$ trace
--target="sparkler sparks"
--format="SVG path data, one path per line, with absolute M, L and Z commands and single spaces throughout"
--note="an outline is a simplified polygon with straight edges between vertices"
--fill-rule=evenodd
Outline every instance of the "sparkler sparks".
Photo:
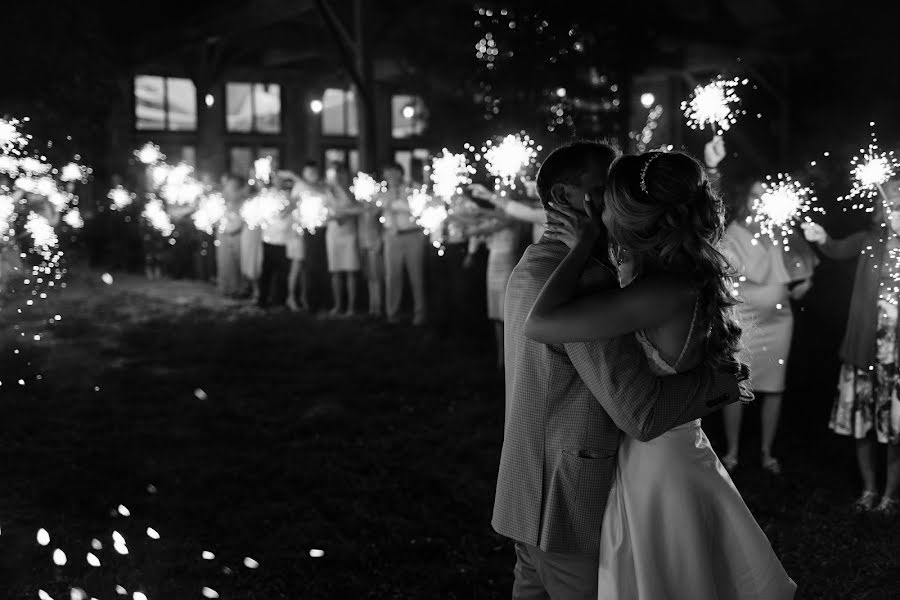
M 145 206 L 142 215 L 154 229 L 158 231 L 163 235 L 167 237 L 171 235 L 174 230 L 174 226 L 167 212 L 166 212 L 162 201 L 156 198 L 151 198 Z
M 110 190 L 107 196 L 113 203 L 113 207 L 116 209 L 122 209 L 131 204 L 134 198 L 133 194 L 130 193 L 121 186 L 118 186 Z
M 497 179 L 497 188 L 504 186 L 515 188 L 515 180 L 519 173 L 534 162 L 537 154 L 534 148 L 534 141 L 524 134 L 509 134 L 500 143 L 495 145 L 491 140 L 486 141 L 482 148 L 482 152 L 488 172 Z
M 60 178 L 62 182 L 68 182 L 83 181 L 86 175 L 86 169 L 82 166 L 72 162 L 64 166 L 61 171 Z
M 304 229 L 312 233 L 317 229 L 322 227 L 326 223 L 328 216 L 328 209 L 325 202 L 325 198 L 320 194 L 310 191 L 304 191 L 301 196 L 298 206 L 294 212 L 294 216 L 300 228 Z
M 212 234 L 217 224 L 224 216 L 226 212 L 226 204 L 224 198 L 221 194 L 216 193 L 201 197 L 198 208 L 192 215 L 192 219 L 195 226 L 198 230 L 206 232 L 208 234 Z
M 165 155 L 161 154 L 159 147 L 151 142 L 147 142 L 144 146 L 134 152 L 135 157 L 142 163 L 146 165 L 152 165 L 165 159 Z
M 0 151 L 8 152 L 18 147 L 21 147 L 27 144 L 27 140 L 18 129 L 19 121 L 15 119 L 11 120 L 0 119 Z
M 351 192 L 358 201 L 365 202 L 372 202 L 378 194 L 386 189 L 384 182 L 378 182 L 368 174 L 360 171 L 353 179 L 353 184 L 350 189 Z
M 79 210 L 80 209 L 74 208 L 65 213 L 63 217 L 63 221 L 68 225 L 74 229 L 80 229 L 84 227 L 84 222 Z
M 877 142 L 877 138 L 873 130 L 870 135 L 872 139 L 866 150 L 860 149 L 860 155 L 854 157 L 851 161 L 851 174 L 853 178 L 853 185 L 849 197 L 858 197 L 873 198 L 879 191 L 883 192 L 882 186 L 895 175 L 900 165 L 893 151 L 887 152 L 880 151 Z M 869 125 L 874 127 L 874 121 Z M 884 197 L 885 203 L 888 198 Z
M 36 213 L 32 212 L 28 215 L 25 227 L 26 231 L 31 235 L 35 248 L 43 254 L 56 247 L 59 242 L 53 227 L 45 217 Z
M 240 213 L 249 229 L 264 228 L 282 212 L 289 203 L 285 195 L 274 190 L 268 189 L 264 189 L 258 194 L 248 199 L 241 207 Z
M 737 78 L 726 80 L 719 77 L 705 86 L 697 86 L 689 100 L 682 102 L 681 109 L 687 119 L 687 124 L 693 129 L 702 129 L 708 125 L 716 135 L 720 135 L 736 123 L 738 114 L 745 114 L 736 107 L 741 100 L 734 89 L 741 85 L 746 85 L 749 81 Z
M 763 186 L 763 193 L 753 201 L 753 219 L 759 226 L 761 234 L 769 236 L 774 244 L 782 244 L 789 251 L 789 236 L 801 222 L 812 222 L 808 212 L 824 213 L 824 209 L 813 205 L 816 199 L 810 188 L 806 187 L 786 174 L 780 173 L 774 178 L 769 176 Z
M 266 157 L 260 158 L 254 161 L 254 178 L 262 182 L 268 184 L 270 181 L 272 170 L 272 159 L 271 155 Z
M 452 154 L 445 147 L 441 155 L 433 158 L 430 177 L 433 183 L 433 191 L 436 196 L 448 203 L 455 194 L 461 194 L 465 185 L 471 183 L 470 175 L 475 173 L 475 169 L 469 165 L 467 158 L 464 154 Z

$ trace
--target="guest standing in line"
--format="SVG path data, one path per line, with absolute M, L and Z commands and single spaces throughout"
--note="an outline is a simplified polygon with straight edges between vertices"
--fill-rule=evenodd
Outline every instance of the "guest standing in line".
M 264 227 L 262 235 L 263 249 L 262 267 L 260 277 L 260 297 L 257 305 L 262 308 L 285 305 L 288 297 L 288 275 L 290 267 L 287 251 L 288 242 L 294 233 L 295 221 L 293 215 L 293 205 L 288 199 L 288 195 L 294 183 L 288 178 L 283 178 L 276 176 L 273 180 L 274 187 L 284 195 L 285 201 L 283 210 Z
M 347 167 L 341 163 L 333 166 L 333 177 L 328 183 L 329 193 L 327 197 L 329 216 L 326 228 L 326 248 L 328 268 L 330 275 L 334 305 L 329 314 L 334 317 L 338 316 L 351 317 L 355 316 L 360 265 L 360 255 L 358 235 L 357 218 L 360 213 L 360 208 L 350 192 L 351 179 Z M 346 305 L 344 301 L 346 291 Z
M 218 225 L 216 233 L 216 248 L 217 286 L 221 294 L 227 297 L 236 298 L 241 297 L 245 290 L 241 272 L 241 242 L 244 224 L 240 214 L 240 209 L 246 195 L 246 182 L 234 174 L 225 175 L 222 189 L 226 207 L 226 211 Z
M 735 308 L 738 320 L 744 328 L 742 361 L 750 365 L 752 390 L 761 404 L 761 462 L 763 469 L 775 475 L 781 475 L 781 463 L 771 453 L 779 422 L 793 328 L 791 300 L 799 301 L 810 288 L 812 274 L 817 262 L 811 248 L 801 235 L 795 233 L 790 236 L 789 250 L 761 232 L 758 224 L 754 222 L 753 202 L 764 193 L 760 180 L 745 185 L 721 243 L 723 252 L 738 275 L 736 292 L 740 301 Z M 743 403 L 737 403 L 725 407 L 723 411 L 728 449 L 721 461 L 731 473 L 738 467 Z
M 374 202 L 367 202 L 362 205 L 358 220 L 358 238 L 363 260 L 363 267 L 367 283 L 369 316 L 375 318 L 381 318 L 384 313 L 384 290 L 385 270 L 383 228 L 381 223 L 382 209 Z
M 504 365 L 504 317 L 506 289 L 513 270 L 518 262 L 519 227 L 517 223 L 504 215 L 492 219 L 470 231 L 473 238 L 477 240 L 479 236 L 486 240 L 488 259 L 486 277 L 488 318 L 493 324 L 496 354 L 496 368 L 502 372 Z M 477 249 L 477 242 L 469 245 L 469 256 L 473 255 Z
M 250 285 L 251 303 L 257 305 L 261 298 L 260 278 L 262 273 L 263 255 L 263 228 L 257 225 L 253 226 L 245 221 L 240 234 L 240 272 Z
M 836 259 L 858 258 L 849 315 L 840 352 L 842 362 L 836 399 L 833 406 L 829 427 L 837 434 L 855 438 L 858 465 L 864 488 L 854 507 L 861 512 L 874 511 L 886 517 L 896 517 L 900 509 L 900 399 L 897 394 L 900 383 L 900 364 L 898 340 L 898 305 L 900 294 L 897 290 L 897 282 L 900 277 L 893 255 L 900 253 L 900 197 L 891 197 L 888 207 L 878 207 L 868 229 L 839 240 L 832 239 L 821 226 L 814 224 L 805 225 L 804 230 L 807 240 L 817 244 L 826 256 Z M 878 464 L 876 442 L 886 447 L 887 458 L 885 487 L 879 503 L 876 469 Z
M 388 188 L 380 194 L 384 216 L 384 247 L 387 285 L 387 318 L 389 323 L 398 323 L 401 305 L 404 275 L 404 269 L 411 284 L 414 307 L 414 315 L 413 324 L 417 326 L 425 325 L 427 318 L 425 284 L 425 247 L 426 241 L 422 230 L 416 223 L 412 216 L 408 198 L 409 190 L 403 182 L 404 170 L 399 164 L 394 163 L 386 166 L 383 171 L 383 176 Z

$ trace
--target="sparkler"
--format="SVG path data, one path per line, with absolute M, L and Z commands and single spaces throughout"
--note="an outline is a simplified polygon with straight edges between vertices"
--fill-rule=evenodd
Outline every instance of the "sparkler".
M 250 198 L 242 205 L 240 213 L 249 229 L 264 228 L 282 212 L 289 203 L 285 195 L 270 189 L 264 189 L 258 194 Z
M 860 149 L 860 155 L 853 157 L 851 161 L 851 174 L 853 178 L 853 183 L 848 198 L 873 199 L 880 193 L 887 209 L 889 201 L 883 185 L 895 175 L 900 165 L 893 152 L 882 152 L 878 147 L 876 133 L 871 131 L 871 141 L 866 149 Z M 874 127 L 874 122 L 870 122 L 870 127 Z
M 8 195 L 0 195 L 0 227 L 8 226 L 15 215 L 16 204 L 13 198 Z
M 417 224 L 424 229 L 425 235 L 439 230 L 448 216 L 448 210 L 446 204 L 442 201 L 436 202 L 434 197 L 428 194 L 424 186 L 421 188 L 416 188 L 412 189 L 408 199 L 411 215 Z
M 82 166 L 72 162 L 64 166 L 61 171 L 60 178 L 62 182 L 68 182 L 83 181 L 86 174 L 86 169 Z
M 52 168 L 51 165 L 37 158 L 31 157 L 26 157 L 18 160 L 19 167 L 21 170 L 32 176 L 40 176 L 48 174 Z
M 13 156 L 5 155 L 0 155 L 0 172 L 14 178 L 19 173 L 19 160 Z
M 58 240 L 53 227 L 45 217 L 36 213 L 32 212 L 27 216 L 27 221 L 24 226 L 27 232 L 31 235 L 35 249 L 43 254 L 48 252 L 57 246 Z
M 135 157 L 142 163 L 146 165 L 153 165 L 165 159 L 165 155 L 161 154 L 159 147 L 151 142 L 147 142 L 144 146 L 134 152 Z
M 706 86 L 697 86 L 689 100 L 683 101 L 681 105 L 681 109 L 687 119 L 687 124 L 693 129 L 702 129 L 708 124 L 714 135 L 720 135 L 736 123 L 737 115 L 745 113 L 730 105 L 737 105 L 741 100 L 734 89 L 738 86 L 748 84 L 748 79 L 741 80 L 737 78 L 726 80 L 720 76 Z
M 353 184 L 350 188 L 351 192 L 358 201 L 364 202 L 368 203 L 374 201 L 378 194 L 386 189 L 384 182 L 378 182 L 368 174 L 360 171 L 353 179 Z
M 495 177 L 496 182 L 495 189 L 505 186 L 515 188 L 515 180 L 519 173 L 534 162 L 537 154 L 534 148 L 534 141 L 524 134 L 509 134 L 500 143 L 495 145 L 491 140 L 487 140 L 482 148 L 482 154 L 486 162 L 486 167 L 489 173 Z
M 171 235 L 174 230 L 174 226 L 167 212 L 166 212 L 162 201 L 156 198 L 152 198 L 148 200 L 142 213 L 142 215 L 154 229 L 158 231 L 163 235 L 167 237 Z
M 272 167 L 272 156 L 268 156 L 263 158 L 260 158 L 254 161 L 254 178 L 266 184 L 270 182 Z
M 774 178 L 769 176 L 763 186 L 763 192 L 759 198 L 754 199 L 752 208 L 754 213 L 753 219 L 759 226 L 761 235 L 768 235 L 775 245 L 781 243 L 786 251 L 790 250 L 788 240 L 795 227 L 802 222 L 811 223 L 810 212 L 824 213 L 823 208 L 813 205 L 816 199 L 809 187 L 805 187 L 787 174 L 780 173 Z
M 107 196 L 113 203 L 113 209 L 122 209 L 131 204 L 134 198 L 133 194 L 130 193 L 121 186 L 118 186 L 110 190 Z
M 84 222 L 79 210 L 80 209 L 74 208 L 69 211 L 63 216 L 63 221 L 68 225 L 74 229 L 80 229 L 84 227 Z
M 17 147 L 21 147 L 27 144 L 27 140 L 18 129 L 19 121 L 15 119 L 10 120 L 0 119 L 0 151 L 9 152 Z
M 441 155 L 432 158 L 431 178 L 435 195 L 448 203 L 454 195 L 463 193 L 463 187 L 471 182 L 470 174 L 474 174 L 475 169 L 469 165 L 467 158 L 464 154 L 452 154 L 444 147 Z
M 209 234 L 212 234 L 217 224 L 224 216 L 226 212 L 226 204 L 224 198 L 221 194 L 216 193 L 205 196 L 200 199 L 198 209 L 192 214 L 192 219 L 196 228 Z
M 316 229 L 320 228 L 326 223 L 328 216 L 328 209 L 323 196 L 312 191 L 304 191 L 296 208 L 293 213 L 299 227 L 306 230 L 311 233 L 314 233 Z

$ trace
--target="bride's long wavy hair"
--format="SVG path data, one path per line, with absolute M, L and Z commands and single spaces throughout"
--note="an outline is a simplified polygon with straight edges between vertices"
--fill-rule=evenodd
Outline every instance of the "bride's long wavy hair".
M 639 274 L 662 270 L 682 277 L 698 292 L 700 301 L 698 315 L 709 328 L 706 361 L 717 368 L 733 373 L 741 379 L 746 378 L 736 357 L 740 343 L 741 329 L 734 317 L 733 308 L 736 302 L 731 293 L 731 269 L 727 260 L 717 247 L 724 232 L 724 208 L 720 197 L 712 190 L 704 167 L 694 158 L 679 152 L 648 152 L 640 155 L 619 157 L 611 166 L 604 200 L 609 212 L 608 226 L 611 239 L 623 249 L 634 253 Z

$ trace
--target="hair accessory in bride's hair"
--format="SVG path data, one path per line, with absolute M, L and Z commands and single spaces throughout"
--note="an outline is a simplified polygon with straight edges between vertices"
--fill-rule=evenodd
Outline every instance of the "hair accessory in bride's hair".
M 646 175 L 648 168 L 652 162 L 662 154 L 662 152 L 654 152 L 652 156 L 647 161 L 643 167 L 640 173 L 640 188 L 645 194 L 649 194 L 646 184 Z

